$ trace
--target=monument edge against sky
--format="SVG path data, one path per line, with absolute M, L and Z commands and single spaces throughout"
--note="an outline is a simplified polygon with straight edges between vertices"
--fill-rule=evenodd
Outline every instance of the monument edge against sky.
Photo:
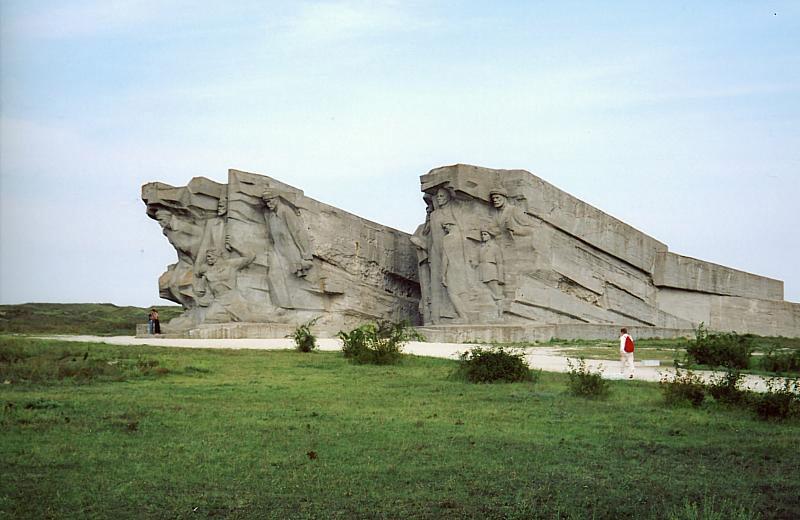
M 332 334 L 367 320 L 402 319 L 425 326 L 427 336 L 442 340 L 515 340 L 554 337 L 609 337 L 618 326 L 632 327 L 642 336 L 682 335 L 704 322 L 709 329 L 768 335 L 800 336 L 800 304 L 783 301 L 783 282 L 670 252 L 666 245 L 524 170 L 502 170 L 459 164 L 434 169 L 420 178 L 427 215 L 412 236 L 308 198 L 298 189 L 266 176 L 229 169 L 228 184 L 220 184 L 201 177 L 192 179 L 185 188 L 150 182 L 141 188 L 148 215 L 157 220 L 179 257 L 159 279 L 160 296 L 184 305 L 184 315 L 170 324 L 167 330 L 184 335 L 236 337 L 270 335 L 317 317 L 321 331 Z

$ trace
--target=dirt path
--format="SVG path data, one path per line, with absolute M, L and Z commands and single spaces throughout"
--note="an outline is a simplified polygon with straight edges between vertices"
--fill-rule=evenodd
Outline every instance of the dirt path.
M 158 338 L 139 338 L 132 336 L 115 336 L 109 337 L 82 335 L 55 335 L 39 337 L 72 341 L 104 343 L 118 345 L 145 345 L 187 348 L 216 348 L 273 350 L 294 348 L 293 340 L 287 338 L 273 339 L 180 339 Z M 550 372 L 568 372 L 569 347 L 530 347 L 524 349 L 526 358 L 532 368 L 539 369 Z M 459 354 L 471 348 L 471 344 L 410 342 L 402 349 L 406 353 L 422 356 L 457 359 Z M 663 366 L 644 366 L 642 361 L 636 360 L 634 380 L 657 382 L 665 375 L 670 376 L 675 373 L 675 368 Z M 621 361 L 586 359 L 586 365 L 593 371 L 601 371 L 605 379 L 623 379 L 620 373 Z M 744 375 L 742 387 L 757 391 L 766 391 L 766 378 L 754 375 Z M 336 351 L 341 349 L 341 340 L 333 338 L 323 338 L 316 340 L 321 351 Z M 705 380 L 720 374 L 710 371 L 696 371 Z

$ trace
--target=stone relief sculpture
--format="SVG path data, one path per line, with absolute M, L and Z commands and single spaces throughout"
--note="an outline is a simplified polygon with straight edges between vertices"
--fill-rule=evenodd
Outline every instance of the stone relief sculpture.
M 481 237 L 481 245 L 479 251 L 479 265 L 480 281 L 488 286 L 493 298 L 497 304 L 497 317 L 502 317 L 502 301 L 504 300 L 503 287 L 505 284 L 504 263 L 501 250 L 494 239 L 490 231 L 485 229 L 480 231 Z
M 426 208 L 425 221 L 410 235 L 363 219 L 304 196 L 303 191 L 266 176 L 230 169 L 226 185 L 199 176 L 180 188 L 154 181 L 141 188 L 148 215 L 157 221 L 178 258 L 159 278 L 159 295 L 184 306 L 184 313 L 164 328 L 169 333 L 201 330 L 207 324 L 251 323 L 296 325 L 318 317 L 318 326 L 333 332 L 371 320 L 408 320 L 434 331 L 486 331 L 485 339 L 507 338 L 504 331 L 567 325 L 586 325 L 591 338 L 596 326 L 625 326 L 687 331 L 704 321 L 710 329 L 767 334 L 800 335 L 800 305 L 783 301 L 782 282 L 668 252 L 666 245 L 560 190 L 525 170 L 498 170 L 461 164 L 434 169 L 419 178 Z
M 207 323 L 215 323 L 233 321 L 247 321 L 256 318 L 251 311 L 251 307 L 237 289 L 237 280 L 239 271 L 251 264 L 255 259 L 256 255 L 252 252 L 241 252 L 232 243 L 229 235 L 225 237 L 225 253 L 212 249 L 207 250 L 205 264 L 200 267 L 196 274 L 196 283 L 195 294 L 198 298 L 198 305 L 204 309 L 203 321 Z M 231 256 L 234 252 L 238 256 Z
M 714 315 L 686 310 L 700 301 L 708 301 L 706 296 L 679 294 L 673 287 L 689 287 L 676 281 L 685 262 L 668 252 L 665 245 L 561 191 L 524 170 L 496 170 L 462 164 L 434 169 L 419 178 L 424 197 L 434 198 L 436 205 L 430 216 L 430 233 L 419 230 L 414 239 L 418 247 L 425 246 L 430 260 L 430 277 L 419 275 L 423 294 L 430 293 L 430 311 L 422 313 L 426 324 L 435 326 L 467 323 L 474 325 L 624 324 L 634 326 L 690 329 L 706 319 L 715 320 Z M 754 276 L 706 263 L 698 269 L 714 270 L 730 279 L 746 280 Z M 728 299 L 714 304 L 742 308 L 735 300 Z M 725 291 L 707 284 L 706 290 L 720 294 Z M 771 299 L 770 290 L 759 294 Z M 760 282 L 777 289 L 762 277 Z
M 430 216 L 433 210 L 433 203 L 431 197 L 426 195 L 424 198 L 426 205 L 426 216 L 425 223 L 418 226 L 414 233 L 410 239 L 416 248 L 417 256 L 417 267 L 419 276 L 421 293 L 419 307 L 419 311 L 424 323 L 431 323 L 431 298 L 430 294 L 431 274 L 430 261 L 429 254 L 431 229 Z
M 179 258 L 159 279 L 160 296 L 183 305 L 185 312 L 166 326 L 166 331 L 179 332 L 197 328 L 205 324 L 221 324 L 234 322 L 299 324 L 314 318 L 334 331 L 370 319 L 408 320 L 420 324 L 417 265 L 409 260 L 417 256 L 408 235 L 364 220 L 308 198 L 300 190 L 265 176 L 230 169 L 227 184 L 220 184 L 201 177 L 195 178 L 186 187 L 174 187 L 159 182 L 143 185 L 142 194 L 149 215 L 160 223 Z
M 160 209 L 155 212 L 155 217 L 161 226 L 163 233 L 176 250 L 178 257 L 178 262 L 169 266 L 168 271 L 162 275 L 163 280 L 160 293 L 162 297 L 176 301 L 187 307 L 193 307 L 195 302 L 192 284 L 194 263 L 200 244 L 200 228 L 189 220 L 179 216 L 166 209 Z
M 292 296 L 305 287 L 309 271 L 313 266 L 312 250 L 308 232 L 298 210 L 276 192 L 266 190 L 261 197 L 264 203 L 264 212 L 268 233 L 268 272 L 270 293 L 274 304 L 283 308 L 297 308 Z

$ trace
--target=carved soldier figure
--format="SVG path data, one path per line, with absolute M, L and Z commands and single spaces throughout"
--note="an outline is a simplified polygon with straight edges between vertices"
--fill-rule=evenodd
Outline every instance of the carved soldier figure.
M 416 249 L 418 265 L 418 274 L 420 282 L 420 290 L 421 294 L 419 306 L 419 310 L 425 324 L 431 321 L 431 278 L 430 257 L 429 252 L 431 245 L 431 239 L 430 218 L 433 208 L 431 197 L 427 193 L 424 197 L 426 204 L 426 216 L 425 223 L 417 227 L 414 234 L 410 237 L 410 241 L 415 245 Z
M 199 268 L 201 263 L 206 259 L 208 251 L 227 239 L 226 232 L 226 221 L 228 201 L 226 193 L 222 193 L 219 198 L 217 206 L 216 216 L 206 219 L 198 256 L 196 260 L 196 269 Z
M 524 211 L 513 205 L 508 203 L 508 193 L 501 187 L 496 187 L 490 191 L 490 197 L 492 204 L 496 211 L 494 217 L 494 223 L 500 233 L 507 232 L 512 240 L 516 236 L 529 236 L 533 231 L 533 221 Z
M 305 278 L 313 265 L 312 248 L 307 230 L 300 214 L 283 199 L 277 192 L 265 191 L 261 197 L 265 206 L 264 213 L 269 234 L 269 271 L 270 293 L 274 304 L 286 308 L 294 308 L 294 292 L 307 286 Z
M 464 238 L 459 227 L 461 211 L 451 199 L 450 192 L 444 188 L 438 188 L 435 197 L 435 207 L 430 216 L 430 246 L 428 252 L 430 264 L 431 282 L 431 322 L 436 323 L 441 323 L 443 319 L 458 318 L 460 314 L 455 308 L 454 303 L 448 296 L 448 292 L 440 283 L 443 278 L 443 239 L 445 234 L 443 224 L 452 222 L 453 226 L 450 242 L 459 246 L 453 248 L 450 254 L 460 256 L 450 261 L 456 261 L 460 264 L 465 262 L 463 248 L 463 242 Z
M 195 306 L 194 294 L 192 288 L 194 276 L 193 267 L 200 243 L 201 228 L 185 219 L 180 218 L 171 211 L 165 208 L 161 208 L 155 211 L 156 219 L 162 227 L 162 231 L 177 252 L 178 262 L 169 266 L 167 271 L 162 276 L 159 281 L 161 296 L 181 304 L 188 308 Z
M 498 306 L 498 316 L 502 313 L 503 290 L 501 286 L 505 284 L 505 278 L 502 252 L 500 248 L 494 240 L 491 234 L 488 230 L 481 230 L 481 245 L 479 249 L 479 268 L 480 280 L 489 287 L 493 298 Z
M 447 296 L 452 304 L 458 316 L 459 322 L 467 319 L 467 305 L 463 299 L 469 297 L 470 287 L 468 276 L 469 267 L 465 259 L 463 249 L 463 242 L 455 222 L 449 221 L 442 224 L 443 233 L 442 242 L 442 264 L 441 285 L 445 288 Z
M 237 291 L 237 280 L 238 272 L 253 262 L 256 255 L 252 252 L 242 252 L 232 245 L 230 236 L 225 236 L 225 249 L 229 252 L 240 253 L 240 257 L 232 257 L 220 254 L 216 249 L 209 249 L 206 254 L 206 265 L 200 268 L 197 274 L 199 279 L 198 285 L 195 289 L 195 294 L 200 297 L 199 305 L 208 307 L 205 317 L 206 322 L 230 321 L 231 317 L 235 321 L 245 321 L 247 317 L 247 303 Z

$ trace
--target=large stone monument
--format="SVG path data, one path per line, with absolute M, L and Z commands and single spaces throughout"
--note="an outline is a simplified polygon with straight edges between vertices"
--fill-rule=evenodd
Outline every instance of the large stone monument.
M 230 169 L 227 184 L 219 184 L 203 177 L 193 178 L 186 187 L 174 187 L 158 182 L 143 185 L 142 192 L 148 215 L 158 221 L 165 235 L 177 252 L 177 259 L 159 279 L 160 297 L 182 304 L 186 312 L 164 328 L 170 333 L 191 333 L 202 336 L 282 335 L 288 327 L 273 327 L 277 324 L 292 326 L 317 318 L 319 327 L 332 332 L 370 320 L 408 320 L 416 324 L 419 295 L 414 248 L 407 234 L 373 223 L 304 196 L 302 191 L 265 176 Z
M 323 334 L 373 319 L 403 319 L 422 325 L 428 338 L 454 341 L 547 339 L 551 337 L 613 337 L 621 324 L 634 329 L 639 336 L 683 335 L 703 322 L 711 329 L 774 335 L 800 336 L 800 305 L 783 301 L 783 282 L 670 253 L 666 245 L 522 170 L 498 170 L 458 164 L 433 170 L 420 178 L 427 209 L 425 220 L 412 235 L 372 223 L 303 196 L 302 191 L 264 176 L 231 170 L 227 186 L 199 177 L 181 189 L 154 182 L 143 187 L 143 199 L 177 253 L 178 260 L 159 279 L 161 296 L 185 306 L 185 314 L 167 326 L 172 332 L 205 330 L 206 337 L 221 329 L 231 336 L 276 334 L 266 324 L 291 326 L 318 317 Z M 231 323 L 239 324 L 237 333 L 231 332 Z

